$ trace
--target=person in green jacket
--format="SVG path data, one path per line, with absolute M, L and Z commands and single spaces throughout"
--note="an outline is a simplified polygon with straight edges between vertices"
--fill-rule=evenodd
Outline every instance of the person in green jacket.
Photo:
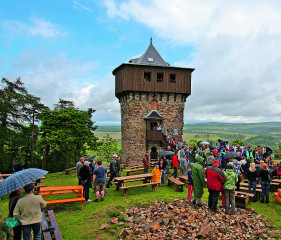
M 192 173 L 194 189 L 194 193 L 195 199 L 193 203 L 194 203 L 199 206 L 201 206 L 201 198 L 204 192 L 203 193 L 204 184 L 205 184 L 204 180 L 203 163 L 203 158 L 200 156 L 199 155 L 196 159 L 196 163 L 193 165 L 192 169 Z
M 225 179 L 224 185 L 225 197 L 225 213 L 228 214 L 229 212 L 230 205 L 231 203 L 232 214 L 235 214 L 235 185 L 238 181 L 237 173 L 233 172 L 233 167 L 231 164 L 227 164 L 226 166 Z

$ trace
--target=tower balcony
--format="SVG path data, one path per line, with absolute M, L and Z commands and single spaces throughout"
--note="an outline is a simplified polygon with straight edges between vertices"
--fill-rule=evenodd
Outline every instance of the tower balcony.
M 161 130 L 147 130 L 146 133 L 146 140 L 149 141 L 162 141 L 163 139 L 163 135 Z

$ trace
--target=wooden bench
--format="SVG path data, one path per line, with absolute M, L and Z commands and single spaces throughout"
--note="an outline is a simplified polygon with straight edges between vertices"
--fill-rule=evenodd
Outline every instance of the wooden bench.
M 247 204 L 248 206 L 249 200 L 250 195 L 254 196 L 254 194 L 247 193 L 235 191 L 235 202 L 236 206 L 242 208 L 246 208 Z
M 155 189 L 156 185 L 160 184 L 161 183 L 154 182 L 151 182 L 142 184 L 137 185 L 125 186 L 123 186 L 119 188 L 123 190 L 123 193 L 125 197 L 128 196 L 128 192 L 127 194 L 128 189 L 133 188 L 148 186 L 152 186 L 152 190 L 153 192 L 157 190 Z
M 254 194 L 252 193 L 248 193 L 248 188 L 246 187 L 240 187 L 240 192 L 243 192 L 245 195 L 245 193 L 249 194 L 253 194 L 253 198 L 254 196 Z M 256 189 L 256 196 L 257 200 L 260 198 L 262 191 L 261 189 L 257 188 Z M 252 195 L 248 195 L 251 197 L 252 197 Z
M 281 183 L 273 181 L 269 183 L 271 184 L 270 189 L 271 192 L 275 192 L 278 188 L 280 184 Z M 241 186 L 248 186 L 248 182 L 249 181 L 245 180 L 244 179 L 245 183 L 240 183 Z M 259 184 L 257 184 L 256 187 L 261 189 L 261 185 Z
M 50 200 L 46 201 L 48 205 L 49 204 L 64 203 L 71 202 L 75 202 L 79 201 L 81 202 L 85 201 L 85 198 L 83 197 L 79 198 L 75 198 L 65 199 L 54 200 Z M 83 206 L 82 209 L 83 211 Z
M 38 184 L 36 185 L 35 186 L 35 192 L 37 190 L 39 192 L 41 187 L 47 187 L 47 185 L 44 185 Z
M 179 178 L 182 182 L 186 184 L 188 180 L 188 176 L 179 176 Z
M 178 180 L 173 177 L 169 177 L 167 178 L 168 180 L 168 186 L 175 185 L 176 187 L 176 191 L 178 192 L 180 192 L 178 191 L 183 192 L 183 186 L 186 184 Z
M 76 171 L 76 167 L 71 167 L 73 168 L 65 169 L 66 176 L 67 175 L 71 175 L 69 174 L 73 171 Z
M 131 173 L 136 173 L 134 172 L 142 171 L 145 169 L 143 168 L 136 168 L 138 169 L 133 169 L 125 170 L 125 171 L 127 174 L 127 176 L 130 176 Z
M 235 195 L 239 195 L 237 194 L 244 195 L 248 195 L 250 197 L 254 197 L 254 194 L 252 193 L 243 192 L 239 191 L 235 191 Z
M 142 168 L 145 166 L 142 165 L 134 165 L 129 168 L 134 169 Z
M 138 181 L 143 181 L 146 179 L 144 178 L 138 178 L 140 179 L 126 180 L 123 182 L 125 183 Z M 119 182 L 112 182 L 112 184 L 116 184 Z
M 48 213 L 49 220 L 50 224 L 48 222 L 45 212 L 42 212 L 42 219 L 41 226 L 44 239 L 45 240 L 51 240 L 53 239 L 57 240 L 61 240 L 63 239 L 59 228 L 54 214 L 53 210 L 49 210 Z

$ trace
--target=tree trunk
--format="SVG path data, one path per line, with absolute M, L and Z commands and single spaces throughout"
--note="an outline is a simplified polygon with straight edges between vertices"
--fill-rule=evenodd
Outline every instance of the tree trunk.
M 48 144 L 46 144 L 44 151 L 42 163 L 42 169 L 47 170 L 47 166 L 48 156 L 50 149 L 50 145 Z
M 35 109 L 33 112 L 32 124 L 32 128 L 31 141 L 31 166 L 33 169 L 34 163 L 34 123 L 35 113 Z
M 68 169 L 69 167 L 69 150 L 67 150 L 67 153 L 65 161 L 65 169 Z

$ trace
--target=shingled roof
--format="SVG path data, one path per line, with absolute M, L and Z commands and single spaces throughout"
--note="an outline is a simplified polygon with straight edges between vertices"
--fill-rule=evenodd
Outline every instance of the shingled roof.
M 151 110 L 151 111 L 148 115 L 143 118 L 146 119 L 160 119 L 158 120 L 166 119 L 160 115 L 157 110 Z
M 149 65 L 158 66 L 162 66 L 166 67 L 171 65 L 170 64 L 164 61 L 164 60 L 160 55 L 153 45 L 152 42 L 152 38 L 150 38 L 150 44 L 148 48 L 144 54 L 139 58 L 133 59 L 130 60 L 129 63 L 141 65 Z

